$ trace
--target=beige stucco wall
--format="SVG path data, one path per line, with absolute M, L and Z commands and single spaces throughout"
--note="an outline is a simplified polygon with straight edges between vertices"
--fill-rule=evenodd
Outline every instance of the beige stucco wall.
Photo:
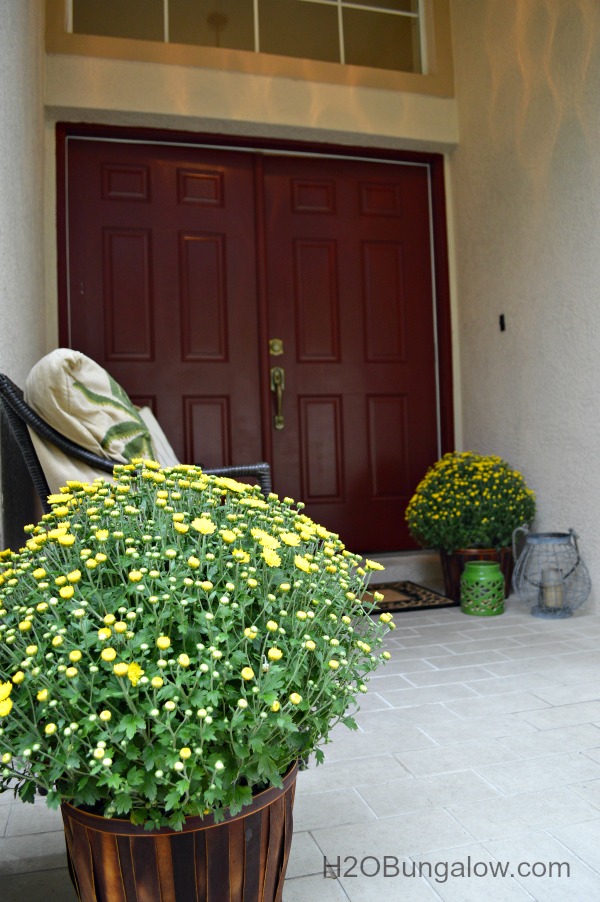
M 462 379 L 464 447 L 502 454 L 522 469 L 539 497 L 539 530 L 576 529 L 594 581 L 600 585 L 600 470 L 597 465 L 599 447 L 600 309 L 600 4 L 595 0 L 452 0 L 455 72 L 459 114 L 460 142 L 449 163 L 452 185 Z M 498 315 L 505 314 L 506 332 L 499 332 Z
M 17 3 L 0 0 L 0 202 L 2 212 L 0 218 L 0 357 L 3 371 L 22 381 L 44 341 L 42 321 L 39 314 L 43 293 L 43 257 L 41 253 L 43 221 L 43 121 L 42 68 L 43 14 L 41 4 L 35 0 L 21 0 Z
M 0 366 L 0 370 L 22 384 L 28 370 L 45 348 L 44 297 L 43 211 L 44 185 L 42 68 L 43 64 L 43 6 L 36 0 L 0 0 Z M 2 476 L 0 483 L 0 545 L 14 543 L 15 537 L 10 528 L 15 510 L 29 511 L 29 488 L 19 467 L 19 459 L 12 456 L 9 433 L 1 429 Z

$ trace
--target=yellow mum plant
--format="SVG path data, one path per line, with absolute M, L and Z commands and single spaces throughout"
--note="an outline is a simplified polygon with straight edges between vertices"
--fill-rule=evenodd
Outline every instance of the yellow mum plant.
M 500 457 L 484 456 L 474 452 L 453 452 L 445 455 L 428 470 L 409 503 L 406 512 L 406 518 L 411 535 L 423 546 L 452 552 L 461 548 L 484 547 L 500 548 L 511 544 L 513 530 L 519 526 L 532 523 L 535 513 L 535 495 L 527 486 L 521 473 Z
M 371 616 L 372 605 L 363 600 L 370 571 L 380 566 L 349 553 L 337 536 L 311 521 L 290 498 L 263 497 L 258 489 L 187 465 L 164 470 L 150 460 L 115 467 L 115 482 L 73 483 L 51 498 L 52 512 L 27 529 L 25 548 L 0 554 L 0 789 L 12 787 L 24 801 L 32 801 L 37 789 L 44 792 L 51 807 L 67 801 L 107 816 L 125 816 L 149 829 L 164 826 L 179 829 L 187 815 L 237 813 L 260 787 L 282 784 L 281 777 L 295 760 L 317 753 L 337 721 L 355 727 L 351 714 L 367 677 L 388 654 L 379 652 L 385 633 L 394 625 L 389 614 Z

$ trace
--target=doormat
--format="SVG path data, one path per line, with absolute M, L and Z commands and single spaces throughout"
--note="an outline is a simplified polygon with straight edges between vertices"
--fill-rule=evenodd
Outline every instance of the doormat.
M 396 613 L 454 606 L 460 604 L 430 589 L 410 581 L 399 581 L 399 582 L 375 584 L 370 587 L 372 591 L 366 594 L 370 596 L 374 590 L 384 595 L 384 599 L 377 602 L 377 609 L 383 612 L 392 612 Z

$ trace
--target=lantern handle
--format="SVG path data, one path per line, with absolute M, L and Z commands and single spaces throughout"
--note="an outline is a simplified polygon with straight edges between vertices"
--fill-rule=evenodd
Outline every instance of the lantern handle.
M 516 527 L 512 535 L 512 543 L 513 559 L 516 561 L 518 557 L 516 548 L 517 544 L 517 535 L 520 531 L 526 537 L 529 532 L 529 527 L 527 524 L 523 524 L 523 525 Z
M 570 572 L 571 574 L 575 568 L 579 565 L 581 561 L 577 541 L 578 537 L 573 528 L 570 528 L 569 531 L 570 538 L 574 547 L 576 554 L 576 561 L 575 565 Z

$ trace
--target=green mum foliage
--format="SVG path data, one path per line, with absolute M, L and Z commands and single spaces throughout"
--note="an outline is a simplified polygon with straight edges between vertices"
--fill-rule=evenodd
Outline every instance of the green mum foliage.
M 512 534 L 516 527 L 532 523 L 536 508 L 534 492 L 528 488 L 521 473 L 500 457 L 484 456 L 474 452 L 453 452 L 445 455 L 430 468 L 418 486 L 406 509 L 406 518 L 411 535 L 424 547 L 443 549 L 449 552 L 468 547 L 503 547 L 511 544 Z
M 0 789 L 13 787 L 23 800 L 32 802 L 36 789 L 43 789 L 51 806 L 66 800 L 109 816 L 121 816 L 149 827 L 181 827 L 185 816 L 239 811 L 256 789 L 277 784 L 293 762 L 320 750 L 336 722 L 355 727 L 352 715 L 369 674 L 389 655 L 380 651 L 385 633 L 394 626 L 390 613 L 372 617 L 373 601 L 365 593 L 370 571 L 381 567 L 348 552 L 337 536 L 315 523 L 290 498 L 263 497 L 258 487 L 206 474 L 193 465 L 164 469 L 151 460 L 139 459 L 114 469 L 115 482 L 73 483 L 49 499 L 53 511 L 27 530 L 24 548 L 0 553 Z

